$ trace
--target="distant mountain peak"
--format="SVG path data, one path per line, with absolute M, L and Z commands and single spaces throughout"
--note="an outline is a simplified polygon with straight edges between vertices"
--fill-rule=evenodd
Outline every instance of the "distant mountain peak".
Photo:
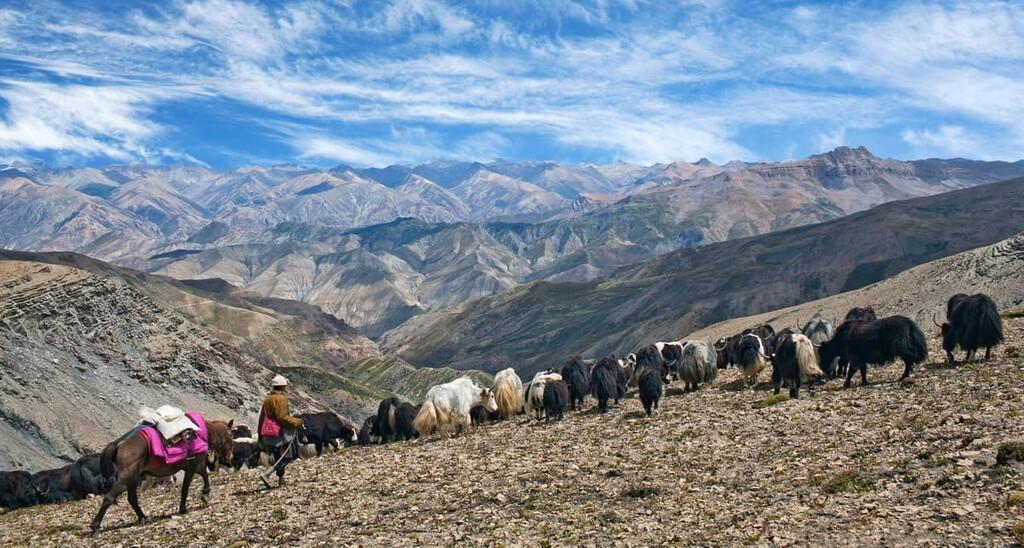
M 837 162 L 849 162 L 878 160 L 881 159 L 874 155 L 865 146 L 860 146 L 853 148 L 846 146 L 839 146 L 831 151 L 808 157 L 812 160 L 821 159 Z

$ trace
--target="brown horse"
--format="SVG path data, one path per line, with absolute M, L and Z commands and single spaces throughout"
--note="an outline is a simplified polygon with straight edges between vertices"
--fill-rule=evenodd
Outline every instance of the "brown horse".
M 101 469 L 105 477 L 116 477 L 116 483 L 104 497 L 101 505 L 91 524 L 92 535 L 96 535 L 99 531 L 104 515 L 120 494 L 127 490 L 129 503 L 136 514 L 141 525 L 148 520 L 138 503 L 138 491 L 144 476 L 167 477 L 181 471 L 185 471 L 178 513 L 184 514 L 191 481 L 197 472 L 202 478 L 204 484 L 201 497 L 205 506 L 209 502 L 210 486 L 208 468 L 213 469 L 219 463 L 230 463 L 232 458 L 232 438 L 230 429 L 233 422 L 215 421 L 206 421 L 208 452 L 200 453 L 172 466 L 150 459 L 148 443 L 144 437 L 134 430 L 118 440 L 107 445 L 101 455 Z

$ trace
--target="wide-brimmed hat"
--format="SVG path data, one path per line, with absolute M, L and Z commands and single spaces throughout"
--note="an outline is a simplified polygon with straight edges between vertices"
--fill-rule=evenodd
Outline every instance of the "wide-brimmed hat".
M 272 379 L 271 384 L 272 387 L 284 387 L 289 385 L 287 378 L 282 375 L 278 374 Z
M 156 410 L 156 414 L 160 416 L 160 421 L 155 425 L 165 439 L 171 439 L 186 430 L 191 430 L 198 431 L 199 427 L 179 408 L 169 405 L 164 405 Z

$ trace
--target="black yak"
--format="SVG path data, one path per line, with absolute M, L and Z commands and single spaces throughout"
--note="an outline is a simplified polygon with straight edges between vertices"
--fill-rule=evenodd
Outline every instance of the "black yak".
M 39 503 L 44 504 L 60 503 L 78 499 L 85 496 L 78 496 L 73 492 L 72 477 L 73 464 L 69 464 L 60 468 L 42 471 L 32 474 L 31 484 Z
M 985 360 L 990 360 L 992 347 L 1002 343 L 1004 339 L 1002 321 L 995 303 L 987 295 L 979 293 L 974 295 L 958 294 L 951 297 L 947 303 L 947 321 L 940 326 L 942 337 L 942 344 L 947 356 L 947 361 L 951 366 L 957 362 L 953 353 L 958 346 L 966 352 L 964 363 L 973 361 L 977 350 L 985 347 Z
M 569 406 L 570 395 L 567 383 L 563 380 L 553 380 L 547 382 L 543 394 L 543 403 L 545 414 L 547 420 L 562 420 L 565 411 Z
M 674 361 L 678 359 L 677 356 L 681 355 L 681 346 L 676 343 L 659 343 L 642 347 L 635 352 L 635 369 L 633 373 L 634 377 L 638 380 L 641 372 L 645 369 L 651 369 L 656 371 L 660 375 L 664 382 L 668 382 L 669 369 L 668 364 L 661 349 L 658 344 L 675 347 L 677 344 L 679 348 L 671 350 L 668 354 L 674 357 Z
M 8 471 L 0 472 L 0 507 L 11 509 L 25 506 L 29 506 L 37 503 L 37 497 L 32 485 L 32 474 L 26 471 L 17 470 L 19 471 Z
M 616 404 L 626 395 L 626 372 L 619 364 L 617 359 L 612 355 L 601 359 L 593 369 L 590 386 L 592 396 L 598 400 L 598 406 L 601 412 L 606 412 L 608 408 L 608 401 L 613 399 Z
M 346 423 L 336 414 L 332 412 L 326 411 L 325 412 L 311 413 L 297 415 L 303 422 L 300 441 L 304 444 L 314 444 L 316 449 L 316 455 L 321 456 L 324 445 L 329 445 L 335 450 L 339 449 L 338 439 L 346 446 L 356 441 L 356 433 L 354 427 Z
M 862 385 L 867 385 L 867 364 L 882 364 L 900 357 L 906 365 L 901 380 L 908 378 L 916 364 L 924 362 L 927 358 L 927 342 L 919 327 L 911 319 L 901 316 L 893 316 L 872 321 L 853 320 L 844 322 L 837 328 L 834 337 L 819 348 L 819 355 L 822 363 L 829 363 L 835 359 L 848 362 L 849 366 L 844 386 L 850 388 L 853 374 L 860 369 Z
M 400 441 L 416 439 L 418 435 L 413 425 L 414 420 L 420 409 L 420 405 L 414 405 L 407 402 L 402 402 L 396 411 L 395 418 L 395 440 Z
M 876 314 L 872 307 L 854 307 L 849 310 L 845 316 L 844 321 L 873 321 L 877 320 Z
M 101 454 L 92 454 L 81 457 L 72 465 L 71 476 L 71 490 L 79 499 L 91 494 L 106 494 L 114 485 L 116 478 L 104 475 L 101 470 Z
M 403 402 L 397 397 L 390 397 L 382 400 L 379 404 L 376 416 L 377 418 L 376 430 L 379 434 L 381 438 L 381 443 L 387 443 L 394 440 L 395 434 L 395 414 L 399 405 Z
M 776 334 L 774 328 L 769 324 L 761 324 L 747 331 L 750 333 L 758 336 L 761 340 L 764 346 L 765 354 L 770 356 L 773 352 L 771 343 Z
M 789 381 L 790 387 L 789 394 L 791 398 L 799 398 L 799 391 L 801 384 L 809 381 L 813 378 L 824 375 L 818 364 L 816 349 L 811 341 L 807 336 L 797 333 L 788 334 L 777 340 L 776 352 L 773 357 L 773 366 L 772 379 L 775 394 L 779 393 L 784 382 Z
M 698 389 L 699 384 L 708 383 L 714 380 L 717 374 L 717 354 L 712 346 L 708 342 L 701 340 L 693 340 L 684 342 L 683 349 L 677 366 L 678 376 L 684 383 L 684 391 L 694 391 Z
M 370 445 L 379 442 L 380 437 L 376 430 L 377 426 L 377 415 L 371 415 L 365 419 L 357 435 L 357 443 L 360 445 Z
M 248 425 L 240 424 L 233 424 L 230 429 L 232 438 L 236 439 L 243 438 L 247 439 L 254 438 L 251 430 Z
M 648 417 L 652 416 L 652 410 L 657 408 L 663 392 L 663 376 L 658 370 L 648 367 L 640 369 L 638 381 L 640 400 Z
M 501 415 L 500 411 L 490 411 L 483 405 L 475 405 L 470 410 L 470 418 L 472 426 L 478 426 L 488 422 L 494 422 L 500 419 Z
M 590 388 L 589 369 L 583 361 L 580 356 L 572 356 L 563 366 L 561 372 L 562 378 L 568 386 L 570 403 L 572 410 L 581 409 L 583 405 Z
M 738 366 L 743 369 L 743 373 L 749 386 L 754 386 L 757 382 L 757 377 L 760 372 L 766 365 L 769 358 L 763 341 L 760 336 L 753 333 L 749 333 L 742 336 L 738 345 L 736 357 Z
M 257 440 L 251 438 L 239 437 L 233 439 L 232 452 L 232 459 L 229 466 L 236 471 L 241 470 L 244 466 L 253 469 L 259 465 L 260 451 Z

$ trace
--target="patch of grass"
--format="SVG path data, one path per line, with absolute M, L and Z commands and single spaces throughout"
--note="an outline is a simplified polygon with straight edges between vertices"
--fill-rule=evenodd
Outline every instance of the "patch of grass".
M 1009 494 L 1007 500 L 1007 506 L 1016 506 L 1021 505 L 1024 501 L 1024 491 L 1014 491 Z
M 772 406 L 789 400 L 789 395 L 781 393 L 772 395 L 756 403 L 755 406 L 757 408 L 764 408 Z
M 622 496 L 626 498 L 640 499 L 658 495 L 661 491 L 659 489 L 651 487 L 635 487 L 623 491 Z
M 844 470 L 832 476 L 819 480 L 818 485 L 822 492 L 827 494 L 850 493 L 862 493 L 870 491 L 873 486 L 872 482 L 868 478 L 853 470 Z
M 1018 306 L 1013 308 L 1007 309 L 1001 312 L 1001 315 L 1005 318 L 1020 318 L 1024 317 L 1024 306 Z
M 279 508 L 275 508 L 271 510 L 271 516 L 277 521 L 285 521 L 288 516 L 286 510 Z
M 78 525 L 72 524 L 65 524 L 61 525 L 57 525 L 48 527 L 45 534 L 48 536 L 51 536 L 63 532 L 69 532 L 78 531 L 82 528 Z
M 1024 522 L 1019 522 L 1014 525 L 1013 529 L 1013 533 L 1016 540 L 1019 544 L 1024 544 Z

